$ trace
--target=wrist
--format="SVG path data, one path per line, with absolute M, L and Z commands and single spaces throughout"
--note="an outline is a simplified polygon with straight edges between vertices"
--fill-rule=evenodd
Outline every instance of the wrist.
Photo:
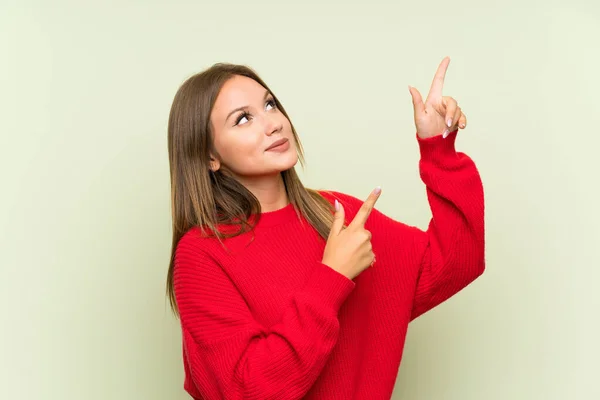
M 330 262 L 328 259 L 324 258 L 320 263 L 328 267 L 337 273 L 351 280 L 353 276 L 350 276 L 350 274 L 344 272 L 343 269 L 337 267 L 335 263 L 334 262 Z
M 420 152 L 421 160 L 438 160 L 450 157 L 456 156 L 455 142 L 456 140 L 458 130 L 456 128 L 444 138 L 442 134 L 426 138 L 417 137 Z

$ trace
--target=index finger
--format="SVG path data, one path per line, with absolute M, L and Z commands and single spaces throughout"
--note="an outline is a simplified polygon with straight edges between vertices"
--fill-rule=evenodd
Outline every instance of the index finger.
M 376 202 L 380 196 L 381 192 L 381 188 L 378 187 L 372 192 L 356 214 L 353 220 L 348 227 L 359 226 L 357 225 L 364 226 L 375 205 Z
M 449 57 L 445 57 L 441 62 L 437 70 L 432 83 L 430 89 L 428 96 L 428 99 L 433 98 L 442 98 L 442 91 L 444 83 L 446 72 L 450 61 Z

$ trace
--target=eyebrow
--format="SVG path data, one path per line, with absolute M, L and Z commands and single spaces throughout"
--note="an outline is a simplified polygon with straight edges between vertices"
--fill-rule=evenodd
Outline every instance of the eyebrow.
M 227 116 L 225 120 L 226 123 L 232 115 L 237 112 L 248 108 L 250 106 L 241 106 L 243 107 L 239 107 L 231 111 Z M 269 95 L 271 95 L 270 91 L 266 90 L 263 99 L 263 101 L 266 100 Z

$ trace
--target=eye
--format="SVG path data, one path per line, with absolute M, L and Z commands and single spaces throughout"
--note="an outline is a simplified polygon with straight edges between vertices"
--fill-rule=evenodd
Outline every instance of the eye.
M 249 121 L 249 114 L 246 112 L 242 112 L 244 113 L 240 114 L 236 120 L 235 126 L 242 124 L 243 124 Z M 243 122 L 245 118 L 245 120 L 247 121 Z
M 267 100 L 266 104 L 267 106 L 267 110 L 269 106 L 273 109 L 277 107 L 276 102 L 275 103 L 274 99 L 270 99 L 268 100 Z

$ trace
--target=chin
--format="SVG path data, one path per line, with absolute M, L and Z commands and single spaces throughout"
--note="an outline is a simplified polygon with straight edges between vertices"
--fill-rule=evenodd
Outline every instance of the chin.
M 275 172 L 280 173 L 294 168 L 297 163 L 297 159 L 292 163 L 287 163 L 273 166 L 274 173 Z
M 284 171 L 293 168 L 298 162 L 299 159 L 297 153 L 294 151 L 290 151 L 290 156 L 289 156 L 287 161 L 285 164 L 284 168 L 281 170 Z
M 281 174 L 282 173 L 286 171 L 294 169 L 296 163 L 292 163 L 294 164 L 290 164 L 276 168 L 277 173 Z

